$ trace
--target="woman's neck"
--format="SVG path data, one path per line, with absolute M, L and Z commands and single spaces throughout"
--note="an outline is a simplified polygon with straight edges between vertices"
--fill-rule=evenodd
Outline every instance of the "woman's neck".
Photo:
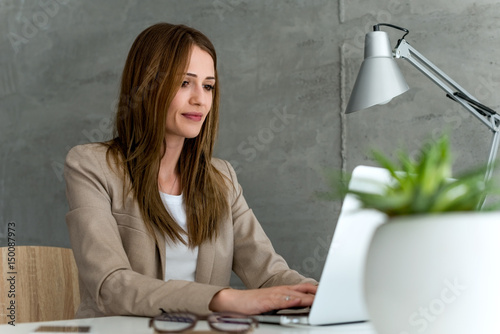
M 180 195 L 182 192 L 182 186 L 180 180 L 180 173 L 177 168 L 180 155 L 182 151 L 183 146 L 183 142 L 172 143 L 167 142 L 165 153 L 160 162 L 160 165 L 158 177 L 158 183 L 160 191 L 168 194 L 175 195 Z

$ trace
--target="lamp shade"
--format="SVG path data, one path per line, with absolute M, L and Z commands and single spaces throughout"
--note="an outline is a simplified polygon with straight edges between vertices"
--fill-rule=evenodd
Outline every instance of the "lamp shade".
M 387 33 L 382 31 L 373 31 L 368 33 L 365 38 L 365 47 L 364 54 L 365 58 L 361 66 L 346 109 L 346 113 L 349 113 L 370 107 L 374 105 L 387 103 L 393 98 L 407 91 L 409 88 L 396 63 L 393 57 Z

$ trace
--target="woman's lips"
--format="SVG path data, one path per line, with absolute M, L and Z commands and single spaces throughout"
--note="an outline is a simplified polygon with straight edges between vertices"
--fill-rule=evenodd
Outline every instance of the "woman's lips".
M 198 113 L 192 112 L 194 113 L 184 113 L 181 115 L 193 121 L 201 121 L 203 117 L 203 115 L 202 113 Z

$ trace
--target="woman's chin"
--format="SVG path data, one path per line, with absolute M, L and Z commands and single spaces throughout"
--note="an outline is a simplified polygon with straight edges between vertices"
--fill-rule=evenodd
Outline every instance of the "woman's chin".
M 185 136 L 186 139 L 193 139 L 199 136 L 200 132 L 200 131 L 196 132 L 187 133 Z

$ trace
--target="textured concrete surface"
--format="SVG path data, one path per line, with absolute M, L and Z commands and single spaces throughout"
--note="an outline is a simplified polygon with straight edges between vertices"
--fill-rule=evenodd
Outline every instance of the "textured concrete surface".
M 406 40 L 491 108 L 499 109 L 500 68 L 499 63 L 500 4 L 492 0 L 473 1 L 347 0 L 283 1 L 243 0 L 165 1 L 80 1 L 60 0 L 28 1 L 0 0 L 0 247 L 7 244 L 7 223 L 14 222 L 17 244 L 69 246 L 64 216 L 67 211 L 62 174 L 62 165 L 68 149 L 76 144 L 109 138 L 121 70 L 132 40 L 147 26 L 160 21 L 189 24 L 205 32 L 213 41 L 218 51 L 222 94 L 221 123 L 217 155 L 232 162 L 237 171 L 247 199 L 277 249 L 292 267 L 318 279 L 339 210 L 339 203 L 321 201 L 313 194 L 325 188 L 322 172 L 329 167 L 350 169 L 359 164 L 373 164 L 367 153 L 374 147 L 389 153 L 402 146 L 413 152 L 427 138 L 449 127 L 459 169 L 486 160 L 491 137 L 486 128 L 449 100 L 409 64 L 398 62 L 412 90 L 385 105 L 349 115 L 342 114 L 363 56 L 363 37 L 376 22 L 388 22 L 411 29 Z M 394 45 L 401 34 L 391 30 L 391 39 Z

